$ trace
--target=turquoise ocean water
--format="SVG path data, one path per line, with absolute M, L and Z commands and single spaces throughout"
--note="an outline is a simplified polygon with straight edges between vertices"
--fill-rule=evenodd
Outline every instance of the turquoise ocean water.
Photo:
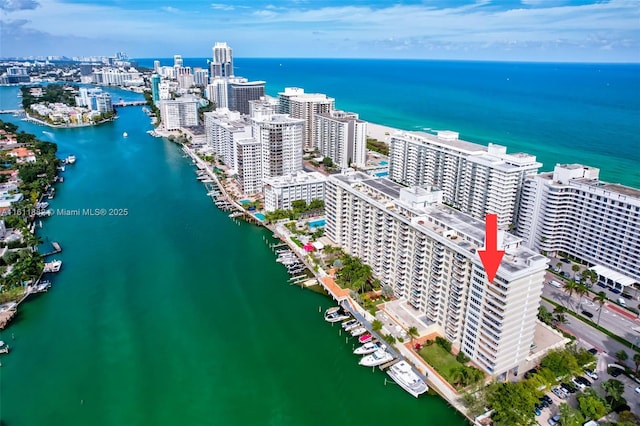
M 544 165 L 541 171 L 551 171 L 556 163 L 579 163 L 601 168 L 600 178 L 606 181 L 640 187 L 640 96 L 640 64 L 581 64 L 395 60 L 303 59 L 256 59 L 234 58 L 235 74 L 254 80 L 265 80 L 267 94 L 274 96 L 285 87 L 302 87 L 308 92 L 319 92 L 335 98 L 337 108 L 359 113 L 362 119 L 406 130 L 451 130 L 460 132 L 460 138 L 485 145 L 490 142 L 506 145 L 509 152 L 525 152 L 535 155 Z M 184 65 L 207 67 L 205 58 L 187 58 Z M 153 67 L 153 59 L 139 61 L 140 65 Z M 173 59 L 160 59 L 162 65 L 173 65 Z
M 323 321 L 319 312 L 331 305 L 325 297 L 287 285 L 287 275 L 263 240 L 271 235 L 261 228 L 235 222 L 214 207 L 196 176 L 190 162 L 175 145 L 146 135 L 150 123 L 139 107 L 120 109 L 118 121 L 94 128 L 52 129 L 26 123 L 5 115 L 0 118 L 19 124 L 23 130 L 58 143 L 60 155 L 76 154 L 77 163 L 64 172 L 65 179 L 51 205 L 55 209 L 127 209 L 127 216 L 55 216 L 44 220 L 40 236 L 63 244 L 63 269 L 54 279 L 53 289 L 23 305 L 14 324 L 0 335 L 13 348 L 0 367 L 0 419 L 7 425 L 207 425 L 323 425 L 331 421 L 350 425 L 391 424 L 456 425 L 465 421 L 438 397 L 428 395 L 415 400 L 396 386 L 384 383 L 384 374 L 358 367 L 352 343 Z M 274 95 L 287 85 L 335 96 L 337 107 L 360 113 L 365 120 L 411 130 L 426 128 L 457 130 L 467 141 L 506 143 L 510 152 L 526 151 L 537 155 L 548 171 L 555 162 L 581 162 L 601 168 L 604 179 L 640 187 L 638 148 L 639 75 L 637 66 L 467 63 L 458 62 L 237 59 L 237 74 L 267 81 L 267 92 Z M 17 88 L 0 88 L 0 109 L 15 108 Z M 140 95 L 114 90 L 115 96 L 137 100 Z M 204 60 L 186 61 L 187 65 L 205 66 Z

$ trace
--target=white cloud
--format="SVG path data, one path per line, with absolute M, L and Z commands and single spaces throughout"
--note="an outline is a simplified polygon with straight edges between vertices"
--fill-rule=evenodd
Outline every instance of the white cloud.
M 0 10 L 10 11 L 21 10 L 27 10 L 34 9 L 39 6 L 38 0 L 0 0 Z
M 211 8 L 215 10 L 226 11 L 232 11 L 236 8 L 232 5 L 230 5 L 218 3 L 212 3 L 211 6 Z

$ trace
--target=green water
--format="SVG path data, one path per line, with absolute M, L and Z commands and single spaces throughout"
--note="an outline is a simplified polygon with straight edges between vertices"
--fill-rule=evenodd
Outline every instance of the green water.
M 11 354 L 3 356 L 0 371 L 0 417 L 5 425 L 322 425 L 332 422 L 349 425 L 387 424 L 462 425 L 466 422 L 439 397 L 426 395 L 417 400 L 395 385 L 385 383 L 385 374 L 357 366 L 358 358 L 350 353 L 354 344 L 338 334 L 338 327 L 323 322 L 320 312 L 332 304 L 324 296 L 287 285 L 287 274 L 263 239 L 271 237 L 267 230 L 235 221 L 216 209 L 197 179 L 190 161 L 174 144 L 147 136 L 148 119 L 138 107 L 121 109 L 118 121 L 92 129 L 54 130 L 21 122 L 9 116 L 0 117 L 59 145 L 61 155 L 76 154 L 77 164 L 67 167 L 51 209 L 128 209 L 127 216 L 55 216 L 43 220 L 42 238 L 62 243 L 63 270 L 53 278 L 53 289 L 21 306 L 18 318 L 0 337 L 12 346 Z M 0 88 L 5 98 L 15 88 Z

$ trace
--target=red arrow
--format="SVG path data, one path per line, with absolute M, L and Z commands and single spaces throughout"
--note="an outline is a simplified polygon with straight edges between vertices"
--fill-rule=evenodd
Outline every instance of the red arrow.
M 497 226 L 497 214 L 487 214 L 486 217 L 485 242 L 485 250 L 479 250 L 478 252 L 487 276 L 488 282 L 493 282 L 498 269 L 505 252 L 497 249 L 497 237 L 498 233 Z

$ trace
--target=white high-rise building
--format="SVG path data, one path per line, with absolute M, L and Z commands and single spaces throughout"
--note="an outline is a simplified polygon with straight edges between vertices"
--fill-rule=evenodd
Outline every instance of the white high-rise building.
M 577 164 L 557 164 L 553 173 L 543 173 L 527 177 L 524 186 L 517 229 L 517 234 L 523 237 L 527 246 L 533 249 L 553 255 L 561 254 L 575 257 L 593 265 L 602 283 L 619 290 L 635 283 L 640 283 L 640 270 L 637 263 L 640 258 L 640 190 L 620 185 L 599 181 L 599 169 Z
M 236 155 L 237 161 L 237 180 L 241 186 L 242 192 L 246 195 L 251 195 L 259 193 L 263 191 L 262 170 L 262 157 L 261 159 L 262 148 L 260 142 L 252 138 L 239 140 L 236 143 L 237 151 Z
M 232 49 L 228 46 L 226 42 L 216 42 L 213 47 L 213 60 L 211 64 L 211 77 L 213 78 L 234 77 L 233 59 Z
M 362 168 L 366 167 L 366 140 L 367 122 L 358 119 L 358 114 L 336 110 L 332 110 L 327 113 L 320 113 L 315 115 L 315 133 L 314 137 L 316 145 L 319 150 L 321 155 L 331 158 L 336 165 L 341 168 L 355 167 Z
M 314 140 L 314 131 L 315 115 L 322 113 L 327 113 L 334 109 L 335 98 L 328 98 L 325 94 L 305 93 L 303 89 L 295 88 L 285 88 L 284 92 L 279 93 L 279 99 L 281 103 L 280 112 L 284 114 L 289 114 L 291 117 L 304 120 L 305 125 L 304 130 L 304 147 L 310 149 L 318 147 Z
M 252 127 L 250 122 L 243 118 L 240 113 L 229 110 L 225 108 L 219 108 L 214 111 L 205 113 L 205 130 L 207 137 L 207 142 L 218 155 L 225 165 L 231 169 L 231 173 L 235 173 L 238 169 L 238 160 L 237 155 L 238 151 L 237 144 L 240 141 L 245 141 L 252 138 Z M 242 158 L 246 164 L 247 158 L 246 156 Z
M 178 130 L 182 127 L 198 126 L 198 99 L 193 96 L 186 95 L 175 99 L 160 100 L 159 107 L 161 114 L 162 125 L 167 130 Z
M 196 67 L 193 72 L 194 76 L 194 84 L 202 87 L 206 87 L 208 85 L 209 79 L 209 71 L 206 69 Z
M 477 251 L 484 247 L 485 223 L 439 203 L 442 192 L 418 187 L 404 187 L 385 178 L 374 178 L 361 172 L 351 172 L 328 176 L 325 189 L 326 236 L 371 267 L 374 275 L 385 285 L 391 286 L 396 296 L 420 312 L 428 332 L 438 333 L 473 360 L 476 365 L 500 380 L 524 367 L 531 351 L 544 277 L 548 259 L 521 245 L 522 239 L 504 232 L 498 238 L 506 252 L 493 283 L 488 281 Z
M 258 120 L 252 118 L 253 124 L 253 137 L 261 143 L 262 153 L 262 179 L 266 178 L 280 176 L 293 175 L 302 169 L 303 134 L 304 124 L 303 120 L 295 119 L 283 114 L 275 114 L 268 117 L 264 117 Z
M 253 100 L 249 101 L 249 114 L 252 119 L 256 120 L 260 120 L 262 119 L 278 113 L 278 109 L 279 105 L 278 100 L 279 99 L 268 96 L 263 96 L 257 100 Z
M 183 66 L 183 59 L 181 55 L 174 55 L 174 68 L 182 68 Z
M 194 85 L 194 76 L 192 73 L 191 67 L 175 67 L 175 73 L 178 84 L 181 89 L 188 89 Z
M 396 182 L 409 186 L 436 187 L 443 191 L 443 201 L 479 219 L 483 219 L 488 212 L 498 214 L 498 224 L 501 229 L 506 229 L 516 222 L 516 213 L 525 176 L 532 173 L 536 173 L 541 165 L 534 156 L 521 153 L 507 154 L 504 146 L 491 144 L 487 147 L 458 139 L 458 132 L 440 131 L 437 136 L 420 132 L 399 132 L 391 135 L 389 161 L 389 177 Z
M 288 210 L 292 208 L 292 202 L 296 200 L 303 200 L 308 204 L 315 200 L 324 200 L 324 190 L 326 177 L 318 172 L 309 172 L 299 171 L 298 174 L 285 176 L 269 178 L 264 179 L 264 201 L 265 211 L 270 212 L 277 210 Z

